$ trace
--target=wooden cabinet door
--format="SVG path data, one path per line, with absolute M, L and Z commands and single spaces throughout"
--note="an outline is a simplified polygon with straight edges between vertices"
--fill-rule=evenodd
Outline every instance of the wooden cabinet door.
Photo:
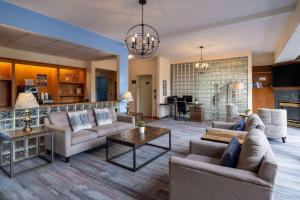
M 253 109 L 253 113 L 256 113 L 258 107 L 259 108 L 267 108 L 274 109 L 274 93 L 273 88 L 267 87 L 269 88 L 253 88 L 253 92 L 252 97 L 253 101 L 252 103 Z

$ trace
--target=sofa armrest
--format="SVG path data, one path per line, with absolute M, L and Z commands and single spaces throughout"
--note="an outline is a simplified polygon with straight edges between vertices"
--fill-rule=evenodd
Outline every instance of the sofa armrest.
M 215 158 L 221 158 L 227 146 L 227 144 L 213 142 L 201 140 L 195 139 L 191 139 L 193 140 L 190 140 L 189 150 L 190 154 L 197 154 Z
M 118 121 L 124 122 L 131 123 L 134 125 L 135 128 L 135 117 L 134 116 L 126 115 L 118 115 L 117 117 L 117 121 Z
M 59 127 L 53 125 L 47 124 L 49 125 L 44 125 L 48 128 L 53 132 L 54 136 L 54 151 L 59 154 L 65 157 L 69 157 L 68 153 L 69 149 L 71 146 L 71 131 L 69 128 L 65 128 Z M 50 140 L 49 142 L 47 138 L 46 141 L 46 148 L 49 149 L 50 147 Z
M 199 162 L 177 157 L 171 157 L 169 167 L 170 165 L 170 199 L 173 200 L 188 199 L 195 200 L 200 198 L 205 200 L 212 199 L 230 199 L 240 199 L 249 200 L 254 198 L 258 200 L 272 199 L 273 186 L 258 177 L 256 173 L 238 169 L 225 167 L 222 166 Z
M 217 128 L 224 129 L 232 130 L 234 126 L 236 123 L 229 122 L 213 121 L 212 126 L 213 128 Z
M 277 175 L 278 166 L 276 161 L 274 157 L 273 156 L 275 155 L 272 155 L 271 159 L 270 156 L 266 157 L 266 156 L 264 157 L 260 166 L 259 173 L 258 171 L 258 176 L 262 179 L 268 182 L 273 185 L 275 184 L 276 175 Z

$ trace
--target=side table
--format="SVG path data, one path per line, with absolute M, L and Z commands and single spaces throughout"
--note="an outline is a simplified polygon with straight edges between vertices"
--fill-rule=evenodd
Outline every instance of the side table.
M 39 127 L 37 128 L 33 128 L 33 130 L 29 132 L 25 132 L 21 130 L 17 130 L 2 132 L 0 132 L 0 154 L 2 157 L 3 151 L 3 143 L 4 141 L 8 141 L 9 145 L 9 162 L 8 164 L 4 163 L 0 163 L 0 169 L 5 172 L 8 176 L 12 178 L 15 176 L 23 174 L 45 166 L 53 163 L 54 158 L 53 143 L 53 134 L 51 130 L 45 127 Z M 24 139 L 30 139 L 32 138 L 36 138 L 37 142 L 36 147 L 36 155 L 33 157 L 28 158 L 23 160 L 17 161 L 16 160 L 14 156 L 15 149 L 14 146 L 15 142 Z M 35 159 L 33 158 L 38 158 L 43 161 L 43 163 L 25 170 L 17 172 L 15 172 L 16 164 L 20 164 L 24 162 L 28 162 L 29 159 Z M 44 137 L 51 137 L 51 154 L 50 156 L 44 155 L 41 154 L 40 149 L 40 137 Z M 29 151 L 25 147 L 24 151 Z M 9 170 L 6 169 L 8 168 Z
M 128 114 L 135 117 L 135 121 L 137 122 L 143 120 L 143 113 L 135 112 L 131 112 Z

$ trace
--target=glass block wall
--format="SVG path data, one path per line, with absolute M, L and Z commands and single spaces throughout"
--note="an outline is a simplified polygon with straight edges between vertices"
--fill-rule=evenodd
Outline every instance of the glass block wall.
M 244 112 L 247 108 L 248 98 L 248 57 L 238 57 L 236 58 L 232 58 L 207 61 L 209 65 L 209 69 L 206 73 L 201 73 L 201 70 L 195 68 L 196 62 L 181 63 L 175 64 L 171 64 L 171 88 L 172 95 L 176 95 L 180 97 L 183 95 L 192 95 L 194 99 L 198 99 L 199 102 L 204 104 L 205 110 L 205 120 L 225 120 L 226 112 L 227 87 L 222 87 L 227 84 L 236 81 L 244 83 L 244 89 L 236 91 L 232 89 L 232 84 L 229 84 L 228 91 L 228 103 L 237 104 L 240 112 Z

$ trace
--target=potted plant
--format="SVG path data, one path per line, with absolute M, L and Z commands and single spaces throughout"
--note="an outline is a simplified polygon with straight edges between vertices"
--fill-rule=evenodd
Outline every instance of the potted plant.
M 251 109 L 249 109 L 249 108 L 245 110 L 245 114 L 248 115 L 250 115 Z
M 138 123 L 139 131 L 140 133 L 144 133 L 145 129 L 145 122 L 143 121 L 139 121 Z

